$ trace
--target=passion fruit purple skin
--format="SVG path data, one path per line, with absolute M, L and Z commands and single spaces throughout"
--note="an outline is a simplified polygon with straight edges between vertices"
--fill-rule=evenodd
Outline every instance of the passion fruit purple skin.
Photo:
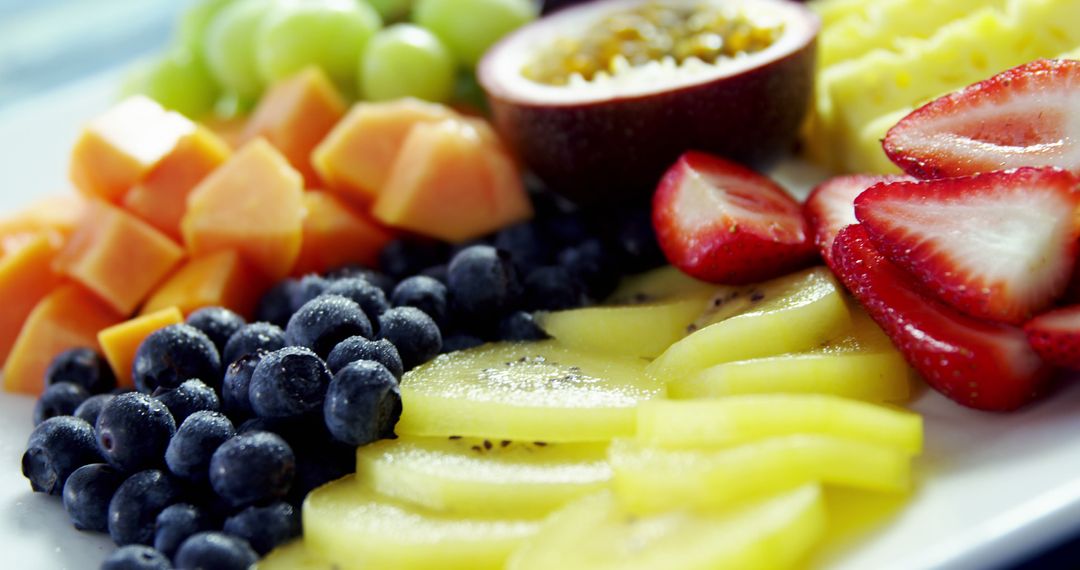
M 814 77 L 816 37 L 821 25 L 816 15 L 804 6 L 790 0 L 706 0 L 714 6 L 763 5 L 783 15 L 786 30 L 770 48 L 722 64 L 715 70 L 686 79 L 626 89 L 616 86 L 609 94 L 576 96 L 571 88 L 544 86 L 521 76 L 522 64 L 534 56 L 536 47 L 581 26 L 581 18 L 589 22 L 646 3 L 650 0 L 599 0 L 559 10 L 512 33 L 492 48 L 478 66 L 478 78 L 487 95 L 497 129 L 531 170 L 554 190 L 581 204 L 642 199 L 650 196 L 662 174 L 684 152 L 692 149 L 720 155 L 762 170 L 792 150 L 810 106 Z M 697 6 L 702 0 L 670 0 Z

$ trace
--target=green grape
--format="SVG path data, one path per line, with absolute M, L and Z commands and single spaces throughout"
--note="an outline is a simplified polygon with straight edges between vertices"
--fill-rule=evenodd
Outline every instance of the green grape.
M 360 66 L 360 91 L 366 99 L 380 101 L 410 96 L 437 102 L 447 101 L 453 95 L 455 67 L 454 61 L 448 50 L 436 36 L 424 28 L 409 24 L 396 24 L 375 34 L 364 52 Z
M 268 82 L 279 80 L 312 65 L 319 65 L 338 85 L 351 87 L 356 84 L 357 62 L 372 35 L 381 28 L 382 22 L 377 12 L 368 4 L 354 0 L 306 0 L 278 4 L 267 16 L 259 30 L 256 45 L 258 68 L 262 78 Z
M 255 50 L 256 33 L 267 12 L 280 3 L 276 0 L 239 0 L 223 8 L 213 19 L 206 31 L 204 42 L 204 54 L 210 71 L 224 89 L 244 99 L 255 99 L 261 94 L 264 84 L 257 70 Z
M 378 12 L 385 23 L 399 22 L 407 18 L 412 7 L 413 0 L 367 0 L 368 3 Z
M 536 8 L 531 0 L 418 0 L 413 13 L 413 18 L 416 23 L 430 30 L 443 40 L 457 59 L 470 66 L 475 66 L 486 50 L 504 35 L 534 19 L 536 15 Z
M 206 30 L 218 12 L 235 0 L 194 0 L 181 16 L 177 32 L 178 46 L 202 57 L 202 52 Z
M 219 95 L 218 87 L 202 60 L 189 51 L 177 49 L 165 54 L 148 66 L 143 77 L 142 93 L 159 102 L 165 107 L 179 112 L 193 119 L 198 119 L 211 111 Z

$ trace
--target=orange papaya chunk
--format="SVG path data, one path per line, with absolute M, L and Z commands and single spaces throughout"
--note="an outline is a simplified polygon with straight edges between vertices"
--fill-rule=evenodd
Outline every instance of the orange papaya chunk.
M 133 387 L 132 370 L 136 351 L 145 338 L 155 331 L 166 326 L 184 322 L 184 316 L 178 307 L 170 307 L 151 313 L 142 315 L 100 330 L 97 335 L 97 341 L 117 380 L 118 385 L 122 387 Z
M 248 121 L 241 140 L 245 142 L 260 136 L 275 146 L 304 177 L 308 186 L 317 186 L 319 178 L 311 163 L 312 152 L 344 115 L 346 111 L 345 100 L 324 72 L 319 67 L 310 67 L 276 84 L 265 93 Z
M 194 258 L 225 249 L 234 249 L 254 267 L 274 281 L 289 274 L 299 253 L 302 233 L 303 203 L 302 199 L 303 189 L 301 176 L 278 151 L 263 139 L 255 139 L 237 151 L 232 157 L 200 183 L 189 196 L 188 208 L 180 224 L 184 240 Z
M 75 186 L 86 195 L 99 197 L 112 202 L 118 202 L 128 190 L 140 181 L 144 175 L 175 148 L 180 139 L 197 129 L 195 123 L 176 112 L 168 111 L 156 102 L 146 97 L 137 95 L 124 100 L 88 124 L 77 139 L 71 158 L 69 175 Z
M 153 227 L 127 212 L 98 200 L 90 202 L 83 220 L 54 262 L 54 270 L 78 282 L 95 293 L 121 315 L 130 315 L 155 287 L 183 258 L 184 252 L 181 247 Z
M 309 191 L 304 193 L 305 214 L 303 225 L 303 235 L 300 254 L 292 273 L 298 277 L 310 273 L 321 273 L 350 264 L 373 266 L 377 265 L 379 252 L 392 237 L 391 233 L 368 216 L 348 206 L 344 201 L 329 193 L 318 191 Z
M 230 147 L 230 149 L 236 149 L 242 146 L 241 142 L 247 122 L 247 116 L 238 116 L 222 118 L 213 115 L 200 120 L 200 124 L 209 129 Z
M 0 257 L 13 252 L 36 239 L 41 233 L 48 233 L 60 240 L 70 235 L 81 220 L 85 210 L 85 199 L 78 195 L 68 194 L 44 197 L 22 210 L 0 219 Z
M 449 120 L 441 122 L 414 125 L 395 162 L 389 179 L 373 206 L 372 212 L 375 218 L 389 226 L 453 242 L 459 242 L 480 236 L 507 225 L 529 218 L 532 214 L 531 206 L 515 167 L 506 153 L 492 143 L 494 139 L 478 130 L 476 124 L 463 120 Z
M 5 305 L 0 314 L 0 363 L 5 361 L 25 320 L 36 304 L 60 283 L 62 279 L 51 269 L 60 245 L 53 235 L 42 233 L 33 238 L 15 252 L 0 260 L 0 298 Z
M 380 192 L 389 177 L 390 170 L 398 151 L 412 127 L 419 123 L 429 123 L 457 117 L 456 113 L 447 107 L 414 99 L 401 99 L 388 102 L 356 104 L 315 149 L 312 155 L 312 162 L 316 171 L 329 188 L 350 200 L 359 203 L 369 202 Z
M 37 395 L 44 389 L 44 374 L 52 359 L 65 350 L 80 347 L 98 348 L 96 336 L 99 331 L 121 321 L 122 317 L 87 290 L 74 283 L 67 283 L 56 288 L 36 305 L 27 318 L 5 363 L 3 371 L 3 385 L 5 390 Z
M 173 151 L 147 173 L 143 180 L 126 194 L 123 201 L 124 207 L 176 241 L 181 241 L 180 222 L 187 208 L 187 197 L 197 184 L 226 160 L 231 152 L 230 147 L 209 129 L 201 127 L 181 139 Z
M 259 272 L 254 270 L 233 250 L 223 250 L 190 259 L 158 288 L 147 301 L 142 310 L 142 315 L 153 313 L 172 306 L 178 307 L 184 314 L 189 314 L 200 308 L 210 306 L 224 306 L 248 318 L 252 315 L 258 299 L 268 286 L 267 280 Z

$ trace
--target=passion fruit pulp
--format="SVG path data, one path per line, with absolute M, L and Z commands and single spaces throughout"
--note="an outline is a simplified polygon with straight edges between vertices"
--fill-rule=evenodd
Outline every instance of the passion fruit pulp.
M 801 4 L 786 0 L 599 0 L 559 10 L 513 33 L 491 49 L 479 65 L 478 75 L 500 132 L 533 171 L 553 189 L 580 203 L 641 198 L 650 194 L 663 172 L 682 152 L 692 149 L 718 154 L 762 169 L 790 150 L 809 107 L 813 78 L 815 40 L 820 25 L 815 15 Z

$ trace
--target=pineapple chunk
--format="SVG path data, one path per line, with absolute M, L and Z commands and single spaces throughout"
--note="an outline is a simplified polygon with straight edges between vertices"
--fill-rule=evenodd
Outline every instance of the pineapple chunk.
M 667 301 L 638 305 L 610 307 L 592 307 L 553 312 L 536 313 L 536 322 L 546 332 L 561 344 L 579 350 L 634 357 L 654 358 L 687 334 L 687 329 L 703 311 L 712 294 L 707 292 Z
M 710 509 L 727 507 L 814 482 L 878 491 L 899 492 L 909 489 L 911 482 L 910 454 L 892 448 L 823 435 L 792 435 L 761 440 L 739 446 L 717 450 L 670 450 L 643 446 L 631 440 L 615 440 L 608 451 L 614 474 L 614 490 L 627 509 L 635 513 L 654 513 L 676 508 Z
M 465 351 L 443 355 L 405 374 L 401 384 L 403 412 L 396 428 L 397 435 L 428 436 L 460 436 L 527 441 L 558 442 L 603 442 L 615 437 L 633 434 L 637 402 L 660 396 L 664 387 L 644 373 L 645 361 L 590 354 L 562 347 L 550 341 L 535 343 L 510 343 L 486 345 Z
M 254 566 L 254 570 L 335 570 L 335 564 L 314 555 L 301 538 L 276 548 L 269 553 Z
M 572 500 L 606 487 L 612 473 L 606 459 L 606 444 L 546 444 L 454 438 L 402 438 L 395 440 L 385 440 L 357 449 L 357 475 L 379 493 L 396 499 L 443 512 L 469 516 L 528 518 L 541 517 Z
M 826 532 L 826 514 L 820 487 L 810 485 L 732 512 L 694 513 L 679 511 L 641 518 L 624 511 L 609 491 L 583 498 L 552 515 L 538 533 L 514 552 L 507 566 L 509 570 L 713 570 L 719 568 L 748 569 L 778 569 L 791 567 L 800 562 Z
M 686 296 L 691 296 L 701 293 L 707 294 L 715 291 L 716 285 L 690 277 L 673 266 L 665 266 L 647 272 L 625 278 L 605 302 L 610 305 L 620 305 L 646 303 Z
M 776 394 L 764 395 L 736 396 L 713 400 L 678 401 L 672 400 L 656 400 L 642 403 L 638 409 L 637 439 L 645 445 L 673 449 L 732 446 L 777 436 L 807 434 L 828 436 L 892 448 L 908 454 L 921 453 L 923 441 L 923 425 L 921 416 L 910 412 L 833 396 Z
M 808 5 L 818 14 L 826 28 L 847 19 L 864 19 L 867 12 L 877 0 L 815 0 Z
M 338 568 L 346 570 L 365 570 L 373 568 L 392 568 L 400 570 L 469 570 L 500 569 L 511 552 L 526 538 L 534 534 L 540 525 L 538 521 L 464 518 L 442 514 L 402 503 L 378 495 L 355 480 L 352 475 L 315 489 L 308 495 L 303 504 L 303 523 L 306 545 L 315 556 L 329 560 Z
M 649 365 L 649 373 L 662 380 L 674 380 L 722 363 L 805 350 L 819 345 L 851 325 L 849 313 L 841 290 L 827 269 L 819 267 L 773 280 L 757 286 L 751 296 L 743 295 L 738 299 L 748 299 L 750 303 L 733 316 L 724 304 L 716 314 L 700 323 L 701 328 L 673 345 Z

